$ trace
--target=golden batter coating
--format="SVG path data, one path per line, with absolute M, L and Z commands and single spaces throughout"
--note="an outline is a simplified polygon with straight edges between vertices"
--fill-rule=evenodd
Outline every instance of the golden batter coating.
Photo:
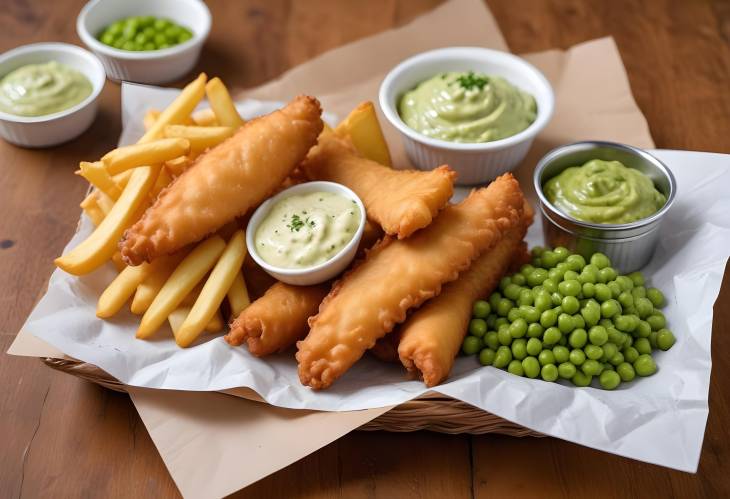
M 494 290 L 521 248 L 522 240 L 532 219 L 532 210 L 527 206 L 523 220 L 517 222 L 494 247 L 477 258 L 468 269 L 461 273 L 457 280 L 445 286 L 440 295 L 430 300 L 409 316 L 407 320 L 399 327 L 400 339 L 398 346 L 398 355 L 402 364 L 411 372 L 419 373 L 427 386 L 432 387 L 446 379 L 453 365 L 454 360 L 460 349 L 471 318 L 473 302 L 488 295 Z
M 429 226 L 406 239 L 398 240 L 387 237 L 379 242 L 367 255 L 366 260 L 339 280 L 322 303 L 317 316 L 310 318 L 310 331 L 307 337 L 298 343 L 299 376 L 302 383 L 316 389 L 327 388 L 346 371 L 380 338 L 392 330 L 396 324 L 404 320 L 408 310 L 439 294 L 442 285 L 455 279 L 482 253 L 495 245 L 522 216 L 524 198 L 518 183 L 511 174 L 506 174 L 494 181 L 489 187 L 472 192 L 462 203 L 445 208 Z
M 119 246 L 124 260 L 128 265 L 138 265 L 162 255 L 171 253 L 184 246 L 203 238 L 260 203 L 274 191 L 303 159 L 314 144 L 323 126 L 319 102 L 313 97 L 299 96 L 282 109 L 246 123 L 230 138 L 201 156 L 163 192 L 137 223 L 127 230 Z
M 353 190 L 362 200 L 369 218 L 381 226 L 386 233 L 402 239 L 429 225 L 438 212 L 446 205 L 453 193 L 453 184 L 456 174 L 447 166 L 442 166 L 430 171 L 396 170 L 359 156 L 351 144 L 331 133 L 323 133 L 317 146 L 313 148 L 302 165 L 302 169 L 311 180 L 327 180 L 343 184 Z

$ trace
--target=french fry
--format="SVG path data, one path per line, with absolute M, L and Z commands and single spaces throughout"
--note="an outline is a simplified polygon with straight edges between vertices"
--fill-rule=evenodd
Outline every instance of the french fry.
M 103 220 L 105 216 L 104 212 L 99 208 L 98 204 L 92 204 L 82 208 L 84 212 L 94 225 L 98 227 Z
M 219 126 L 220 124 L 212 108 L 205 108 L 199 110 L 192 113 L 191 117 L 194 125 L 203 126 Z
M 189 313 L 191 308 L 188 306 L 180 306 L 173 311 L 168 317 L 168 321 L 173 332 L 174 335 L 178 330 L 185 320 Z M 222 330 L 224 326 L 222 318 L 218 310 L 211 320 L 206 326 L 205 331 L 210 332 L 217 332 Z
M 205 331 L 213 333 L 217 332 L 222 331 L 224 327 L 224 323 L 221 315 L 219 310 L 215 310 L 212 318 L 205 327 Z
M 171 255 L 167 255 L 152 261 L 157 264 L 151 271 L 149 275 L 138 285 L 130 306 L 130 311 L 138 316 L 145 313 L 174 270 L 188 253 L 185 249 Z
M 392 166 L 390 153 L 377 117 L 373 103 L 369 101 L 360 104 L 336 127 L 335 131 L 338 135 L 349 137 L 355 147 L 363 156 L 386 166 Z
M 216 77 L 206 83 L 206 94 L 211 107 L 212 108 L 219 123 L 223 126 L 228 126 L 236 128 L 240 127 L 245 122 L 238 113 L 227 89 L 220 78 Z
M 214 265 L 226 247 L 226 243 L 218 236 L 214 235 L 201 243 L 194 249 L 185 258 L 175 270 L 154 299 L 152 303 L 143 316 L 136 334 L 136 338 L 147 338 L 157 331 L 171 313 L 202 278 Z
M 199 153 L 222 142 L 233 134 L 236 129 L 227 126 L 207 127 L 179 125 L 167 125 L 164 130 L 165 137 L 172 138 L 183 138 L 189 140 L 192 153 Z
M 176 343 L 182 347 L 187 347 L 199 336 L 220 306 L 236 275 L 240 270 L 246 250 L 244 233 L 240 229 L 232 237 L 204 285 L 200 294 L 183 324 L 175 335 Z
M 172 182 L 173 178 L 166 168 L 161 168 L 157 179 L 153 187 L 150 192 L 150 196 L 153 201 L 159 196 L 160 192 Z
M 200 294 L 204 283 L 208 278 L 207 274 L 204 278 L 199 281 L 196 285 L 185 297 L 181 303 L 182 306 L 192 307 Z
M 83 177 L 92 185 L 107 195 L 114 200 L 118 199 L 119 195 L 121 194 L 121 190 L 106 169 L 102 162 L 89 162 L 81 161 L 79 167 L 81 168 L 76 172 Z
M 117 272 L 121 272 L 123 269 L 127 267 L 123 260 L 120 252 L 116 251 L 113 255 L 111 259 L 111 260 L 117 271 Z
M 159 117 L 161 113 L 161 111 L 157 109 L 152 108 L 147 110 L 144 116 L 143 121 L 143 125 L 146 132 L 152 127 Z
M 102 318 L 108 318 L 116 314 L 129 299 L 135 291 L 137 287 L 150 273 L 153 265 L 146 262 L 138 266 L 128 266 L 124 268 L 102 293 L 98 300 L 96 312 L 97 317 Z
M 139 141 L 139 143 L 145 143 L 156 139 L 162 137 L 164 129 L 167 125 L 183 123 L 189 116 L 203 97 L 205 93 L 205 85 L 207 78 L 206 73 L 201 73 L 197 79 L 187 85 L 173 102 L 161 113 L 157 119 Z
M 114 206 L 114 201 L 102 191 L 98 191 L 95 193 L 95 197 L 97 204 L 106 217 Z
M 132 169 L 128 169 L 112 177 L 114 181 L 119 187 L 122 191 L 130 179 L 132 173 Z
M 117 243 L 125 229 L 129 226 L 136 211 L 140 205 L 145 199 L 157 176 L 157 169 L 153 167 L 140 167 L 135 170 L 121 195 L 108 214 L 91 235 L 68 253 L 56 259 L 55 264 L 66 272 L 75 275 L 81 275 L 91 272 L 110 259 L 116 250 Z
M 236 274 L 230 288 L 227 293 L 227 297 L 231 310 L 231 314 L 233 318 L 238 317 L 245 308 L 250 304 L 250 300 L 246 284 L 241 271 L 236 273 Z
M 180 138 L 166 138 L 152 141 L 125 146 L 114 149 L 103 156 L 101 160 L 107 172 L 111 175 L 117 175 L 131 168 L 146 165 L 162 163 L 190 153 L 190 143 L 186 139 Z
M 192 159 L 187 156 L 181 156 L 181 157 L 165 162 L 165 167 L 172 175 L 176 177 L 183 173 L 192 163 Z

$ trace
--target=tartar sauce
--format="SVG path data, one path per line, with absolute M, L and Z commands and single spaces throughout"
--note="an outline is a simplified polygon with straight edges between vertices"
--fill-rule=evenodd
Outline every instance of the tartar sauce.
M 358 229 L 361 217 L 360 209 L 354 200 L 329 192 L 316 192 L 300 195 L 293 195 L 277 202 L 262 221 L 257 229 L 254 239 L 256 250 L 263 260 L 272 265 L 284 268 L 308 268 L 330 260 L 353 238 Z

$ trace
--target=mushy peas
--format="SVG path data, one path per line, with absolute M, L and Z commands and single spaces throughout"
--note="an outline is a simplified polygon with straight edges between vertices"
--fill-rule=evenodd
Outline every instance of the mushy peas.
M 360 208 L 355 201 L 335 193 L 325 192 L 316 192 L 300 195 L 293 195 L 277 202 L 262 221 L 256 231 L 254 241 L 257 252 L 267 263 L 284 268 L 308 268 L 328 261 L 350 242 L 358 230 L 361 218 Z
M 657 190 L 650 178 L 638 170 L 626 167 L 620 161 L 606 161 L 594 159 L 581 166 L 569 167 L 558 175 L 548 180 L 543 186 L 543 191 L 550 203 L 571 217 L 582 221 L 606 224 L 621 224 L 634 222 L 652 215 L 662 208 L 666 202 L 666 197 Z
M 409 127 L 427 136 L 452 142 L 471 143 L 487 142 L 507 138 L 524 130 L 536 120 L 537 106 L 533 96 L 513 85 L 503 78 L 471 72 L 448 72 L 439 74 L 428 80 L 424 81 L 403 96 L 398 107 L 399 115 Z
M 7 113 L 27 117 L 33 117 L 46 115 L 62 111 L 71 108 L 85 99 L 92 93 L 92 84 L 82 73 L 73 68 L 55 61 L 51 61 L 46 63 L 25 65 L 9 73 L 0 80 L 0 110 Z

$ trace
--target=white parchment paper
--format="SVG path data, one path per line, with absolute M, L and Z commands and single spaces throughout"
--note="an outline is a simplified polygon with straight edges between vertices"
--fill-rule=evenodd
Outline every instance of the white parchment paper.
M 696 471 L 708 412 L 707 402 L 711 364 L 710 343 L 713 305 L 720 288 L 724 268 L 730 252 L 730 198 L 724 193 L 730 183 L 730 155 L 659 150 L 653 152 L 673 170 L 678 182 L 678 197 L 662 228 L 661 244 L 650 264 L 644 270 L 651 283 L 664 291 L 669 305 L 663 310 L 678 340 L 670 351 L 654 353 L 660 370 L 656 375 L 625 384 L 613 392 L 520 378 L 494 368 L 481 368 L 474 357 L 459 358 L 448 381 L 433 390 L 463 401 L 540 432 L 613 453 L 687 471 Z M 106 322 L 94 317 L 97 297 L 116 274 L 110 265 L 80 279 L 56 269 L 51 278 L 48 289 L 23 328 L 73 357 L 97 365 L 126 384 L 142 387 L 197 391 L 214 391 L 237 387 L 251 387 L 272 405 L 289 408 L 341 411 L 398 405 L 427 391 L 420 381 L 406 380 L 401 366 L 385 364 L 366 356 L 329 390 L 314 392 L 300 384 L 291 352 L 258 360 L 243 347 L 231 348 L 219 336 L 204 336 L 190 349 L 177 348 L 167 325 L 149 342 L 133 338 L 139 318 L 125 310 Z M 141 115 L 149 107 L 164 108 L 178 91 L 135 85 L 123 86 L 123 144 L 132 142 L 142 134 Z M 238 107 L 246 118 L 271 111 L 278 103 L 245 100 Z M 93 225 L 83 217 L 78 231 L 67 247 L 66 252 L 88 236 Z M 543 244 L 539 217 L 528 233 L 529 244 Z

